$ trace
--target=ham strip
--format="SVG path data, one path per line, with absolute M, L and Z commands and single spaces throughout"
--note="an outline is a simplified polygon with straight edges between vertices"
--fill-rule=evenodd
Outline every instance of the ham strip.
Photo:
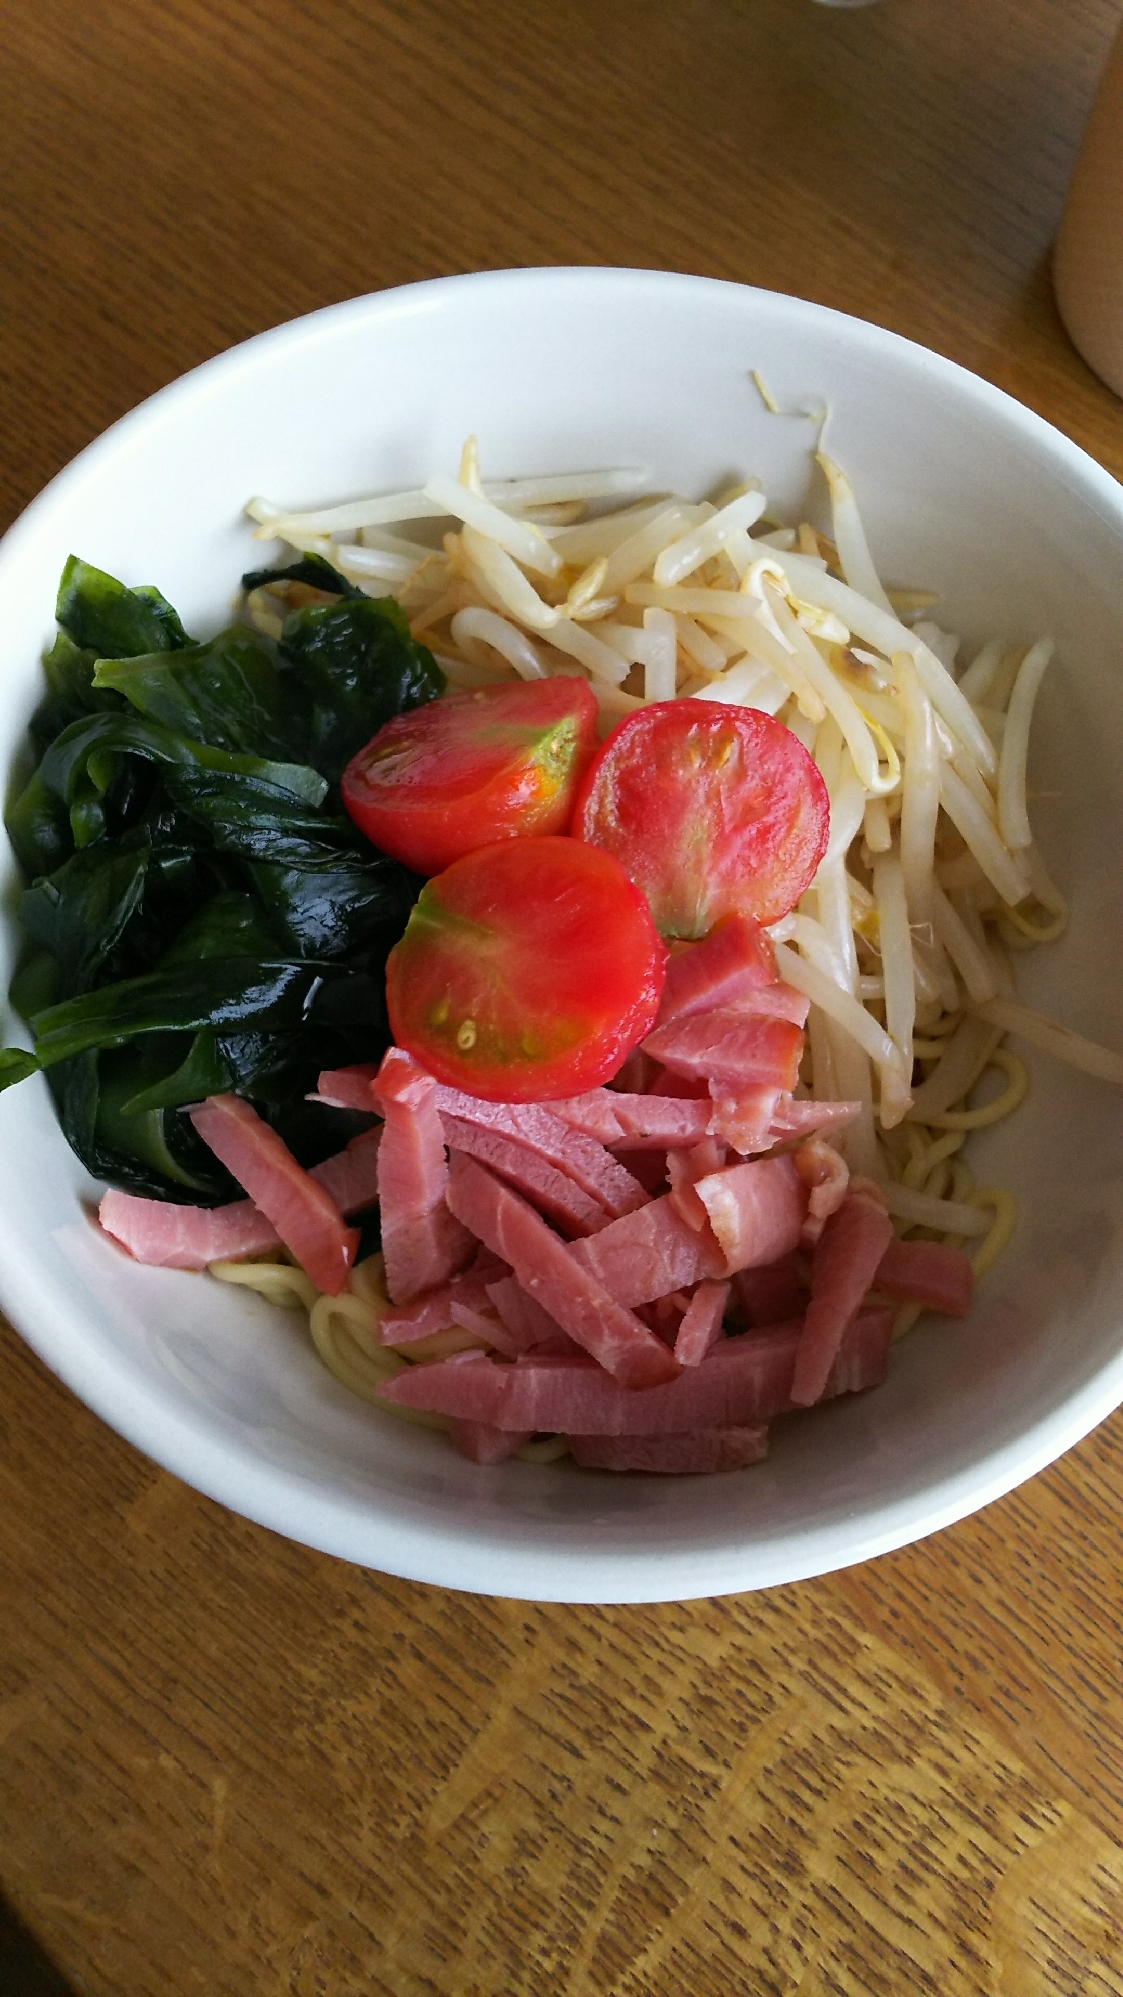
M 583 1467 L 620 1472 L 632 1471 L 653 1474 L 709 1474 L 743 1468 L 767 1456 L 767 1425 L 756 1425 L 706 1430 L 684 1435 L 630 1436 L 621 1437 L 573 1436 L 568 1438 L 575 1461 Z
M 639 1152 L 690 1148 L 708 1135 L 720 1136 L 744 1154 L 745 1147 L 726 1134 L 721 1122 L 727 1117 L 743 1118 L 744 1093 L 716 1088 L 709 1102 L 705 1085 L 699 1082 L 703 1095 L 690 1098 L 657 1094 L 635 1095 L 604 1088 L 551 1104 L 552 1112 L 570 1126 L 605 1144 Z M 822 1103 L 794 1099 L 789 1092 L 766 1092 L 774 1105 L 765 1140 L 756 1148 L 765 1149 L 788 1138 L 809 1136 L 820 1129 L 840 1129 L 858 1115 L 859 1103 Z M 754 1113 L 762 1098 L 754 1093 L 752 1100 Z
M 446 1202 L 448 1175 L 444 1136 L 435 1098 L 437 1083 L 406 1051 L 391 1047 L 382 1061 L 374 1087 L 385 1121 L 380 1158 L 381 1234 L 388 1292 L 394 1303 L 406 1303 L 453 1277 L 470 1259 L 477 1246 L 469 1232 L 451 1215 Z
M 811 1292 L 794 1375 L 792 1398 L 799 1405 L 812 1405 L 821 1398 L 847 1326 L 856 1314 L 892 1239 L 894 1229 L 884 1205 L 869 1182 L 861 1181 L 850 1189 L 839 1208 L 827 1220 L 812 1257 Z
M 963 1251 L 945 1243 L 921 1240 L 905 1241 L 893 1238 L 877 1267 L 873 1281 L 876 1288 L 892 1297 L 919 1303 L 948 1315 L 962 1317 L 970 1308 L 973 1289 L 973 1272 L 969 1258 Z
M 709 1226 L 697 1231 L 683 1220 L 668 1194 L 616 1221 L 595 1236 L 569 1245 L 569 1257 L 581 1263 L 616 1301 L 631 1308 L 666 1296 L 669 1292 L 691 1287 L 700 1280 L 724 1277 L 728 1273 L 722 1251 Z
M 522 1286 L 514 1276 L 506 1276 L 488 1284 L 487 1293 L 517 1351 L 547 1353 L 575 1353 L 579 1350 L 557 1322 Z
M 460 1453 L 470 1461 L 482 1465 L 493 1465 L 511 1458 L 531 1437 L 531 1433 L 505 1432 L 481 1423 L 464 1420 L 453 1420 L 450 1427 L 451 1438 Z
M 847 1164 L 830 1143 L 816 1136 L 802 1143 L 794 1153 L 794 1164 L 809 1193 L 808 1212 L 801 1238 L 803 1247 L 813 1247 L 819 1238 L 827 1218 L 840 1207 L 846 1194 L 850 1176 Z
M 342 1291 L 359 1242 L 359 1230 L 347 1227 L 336 1202 L 319 1182 L 300 1166 L 280 1137 L 258 1116 L 249 1103 L 230 1093 L 211 1097 L 189 1113 L 196 1132 L 244 1188 L 256 1206 L 270 1219 L 283 1243 L 321 1291 L 333 1295 Z
M 209 1210 L 141 1197 L 111 1187 L 102 1197 L 98 1216 L 101 1228 L 142 1264 L 200 1271 L 213 1261 L 252 1259 L 281 1247 L 278 1231 L 252 1200 L 246 1199 Z
M 732 1287 L 729 1282 L 699 1284 L 679 1325 L 674 1347 L 675 1357 L 684 1368 L 699 1365 L 721 1335 L 723 1318 Z
M 804 1313 L 806 1296 L 799 1254 L 794 1251 L 770 1264 L 737 1273 L 732 1280 L 736 1304 L 745 1323 L 751 1328 L 765 1327 Z
M 453 1324 L 507 1358 L 516 1358 L 521 1349 L 494 1312 L 484 1313 L 455 1300 L 449 1305 Z
M 644 1187 L 594 1138 L 573 1127 L 546 1104 L 511 1104 L 490 1102 L 439 1084 L 436 1101 L 443 1116 L 491 1130 L 535 1153 L 545 1162 L 567 1176 L 613 1219 L 646 1203 Z
M 441 1121 L 446 1143 L 458 1151 L 479 1160 L 510 1183 L 569 1235 L 591 1235 L 608 1223 L 610 1216 L 604 1207 L 588 1195 L 571 1177 L 551 1164 L 539 1151 L 510 1137 L 502 1129 L 479 1124 L 442 1112 Z
M 568 1333 L 623 1385 L 636 1389 L 675 1377 L 679 1369 L 669 1348 L 629 1311 L 616 1302 L 594 1275 L 575 1258 L 574 1250 L 561 1241 L 527 1202 L 475 1161 L 454 1150 L 450 1164 L 449 1205 L 455 1216 L 494 1252 L 508 1262 L 522 1286 Z M 611 1225 L 617 1228 L 650 1211 L 648 1207 Z
M 199 1271 L 215 1261 L 245 1260 L 274 1251 L 282 1245 L 278 1231 L 251 1199 L 209 1209 L 149 1199 L 110 1188 L 102 1197 L 98 1215 L 102 1228 L 141 1263 Z M 345 1150 L 310 1168 L 309 1175 L 321 1185 L 346 1217 L 363 1210 L 377 1199 L 377 1160 L 381 1131 L 373 1130 L 354 1138 Z
M 378 1161 L 383 1130 L 379 1127 L 362 1133 L 351 1140 L 344 1150 L 310 1168 L 310 1175 L 330 1196 L 343 1214 L 348 1215 L 360 1212 L 377 1201 L 379 1188 Z
M 758 1333 L 722 1340 L 701 1363 L 665 1383 L 638 1390 L 626 1388 L 588 1360 L 526 1358 L 512 1366 L 477 1353 L 403 1371 L 380 1388 L 380 1397 L 388 1402 L 482 1422 L 511 1431 L 573 1435 L 687 1435 L 701 1430 L 755 1425 L 790 1409 L 792 1379 L 802 1326 L 799 1320 Z M 893 1310 L 867 1311 L 849 1328 L 826 1388 L 828 1396 L 879 1385 L 885 1376 Z
M 615 1074 L 610 1079 L 606 1086 L 612 1089 L 639 1094 L 647 1093 L 658 1070 L 658 1065 L 637 1047 L 631 1051 Z M 556 1104 L 551 1104 L 551 1108 L 556 1108 Z
M 730 1092 L 722 1083 L 710 1082 L 709 1088 L 712 1104 L 711 1131 L 742 1156 L 768 1150 L 774 1141 L 771 1132 L 772 1121 L 781 1096 L 780 1089 L 766 1085 L 758 1085 Z
M 790 1019 L 747 1015 L 735 1009 L 696 1013 L 657 1029 L 643 1042 L 644 1049 L 671 1070 L 684 1076 L 722 1084 L 732 1092 L 760 1085 L 787 1091 L 795 1089 L 804 1041 L 801 1028 Z
M 791 1157 L 783 1156 L 738 1164 L 699 1180 L 694 1188 L 708 1214 L 713 1232 L 725 1256 L 727 1273 L 770 1264 L 798 1246 L 808 1207 L 808 1196 Z
M 721 919 L 702 941 L 669 956 L 657 1027 L 687 1015 L 737 1003 L 752 991 L 774 984 L 777 978 L 773 946 L 761 926 L 748 914 L 732 913 Z
M 657 1069 L 651 1093 L 684 1100 L 706 1100 L 709 1095 L 709 1085 L 705 1077 L 700 1075 L 688 1075 L 673 1071 L 670 1067 L 660 1064 Z
M 620 1159 L 644 1187 L 650 1199 L 666 1193 L 668 1183 L 667 1162 L 667 1153 L 654 1150 L 641 1150 L 635 1151 L 622 1147 L 618 1155 Z
M 838 1130 L 853 1121 L 860 1112 L 862 1105 L 857 1102 L 817 1102 L 809 1100 L 798 1100 L 788 1094 L 782 1094 L 773 1118 L 771 1134 L 774 1143 L 793 1137 L 804 1137 L 825 1129 Z
M 726 1148 L 712 1137 L 687 1150 L 672 1150 L 667 1153 L 666 1174 L 669 1182 L 671 1202 L 679 1216 L 696 1232 L 707 1229 L 710 1216 L 695 1190 L 697 1181 L 723 1168 L 726 1161 Z
M 620 1145 L 632 1150 L 664 1150 L 692 1146 L 707 1135 L 711 1109 L 706 1101 L 654 1095 L 629 1094 L 607 1089 L 598 1089 L 551 1105 L 552 1112 L 572 1129 L 599 1140 L 602 1145 Z
M 359 1064 L 346 1068 L 321 1072 L 318 1077 L 316 1093 L 308 1099 L 324 1102 L 336 1107 L 365 1111 L 374 1113 L 376 1106 L 372 1090 L 379 1072 L 377 1064 Z
M 740 998 L 726 1002 L 718 1010 L 731 1012 L 742 1018 L 763 1017 L 787 1020 L 801 1028 L 805 1026 L 810 1007 L 810 1001 L 807 996 L 783 981 L 779 981 L 769 986 L 747 992 Z
M 391 1310 L 382 1316 L 378 1330 L 379 1342 L 385 1346 L 394 1347 L 418 1342 L 448 1328 L 456 1321 L 452 1314 L 453 1306 L 459 1303 L 475 1310 L 485 1310 L 491 1301 L 488 1287 L 506 1272 L 506 1265 L 482 1249 L 471 1267 L 462 1275 L 423 1296 L 406 1309 Z
M 830 1371 L 821 1400 L 882 1384 L 887 1374 L 895 1313 L 892 1307 L 866 1308 L 848 1327 Z M 798 1411 L 793 1400 L 793 1411 Z

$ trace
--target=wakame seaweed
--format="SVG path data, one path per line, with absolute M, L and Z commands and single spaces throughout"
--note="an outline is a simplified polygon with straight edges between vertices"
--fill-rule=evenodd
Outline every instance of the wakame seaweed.
M 232 1180 L 198 1139 L 183 1109 L 208 1094 L 231 1089 L 251 1099 L 306 1164 L 339 1147 L 363 1122 L 353 1114 L 310 1108 L 304 1099 L 322 1069 L 378 1059 L 390 1038 L 384 1005 L 385 957 L 406 924 L 419 883 L 405 868 L 376 851 L 339 809 L 337 782 L 348 760 L 388 718 L 437 696 L 446 682 L 430 652 L 413 640 L 397 603 L 368 598 L 317 556 L 242 579 L 247 590 L 279 581 L 319 593 L 289 612 L 278 640 L 240 624 L 197 642 L 156 588 L 131 588 L 72 556 L 63 570 L 57 606 L 59 634 L 44 660 L 46 691 L 30 723 L 39 764 L 6 813 L 8 833 L 29 883 L 19 907 L 28 942 L 10 997 L 33 1031 L 35 1051 L 0 1049 L 0 1089 L 44 1069 L 66 1137 L 94 1174 L 140 1194 L 208 1204 L 237 1195 Z

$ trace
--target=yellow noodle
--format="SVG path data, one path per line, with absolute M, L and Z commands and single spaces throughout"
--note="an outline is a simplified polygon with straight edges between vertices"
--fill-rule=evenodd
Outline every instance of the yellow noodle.
M 915 1189 L 921 1189 L 927 1176 L 934 1167 L 952 1156 L 964 1144 L 966 1133 L 962 1131 L 952 1131 L 918 1149 L 902 1174 L 902 1183 Z M 914 1125 L 905 1125 L 910 1134 L 919 1138 L 921 1134 Z
M 1048 920 L 1036 924 L 1025 911 L 1025 903 L 1015 908 L 1006 907 L 1001 913 L 999 926 L 1005 940 L 1014 948 L 1026 948 L 1057 940 L 1067 927 L 1068 917 L 1067 906 L 1056 912 L 1045 911 Z M 1030 909 L 1034 906 L 1035 896 L 1030 902 Z
M 301 1271 L 284 1263 L 216 1261 L 208 1265 L 209 1273 L 222 1281 L 254 1290 L 268 1302 L 282 1308 L 300 1308 L 311 1310 L 316 1301 L 318 1293 L 310 1278 Z
M 338 1297 L 321 1296 L 310 1313 L 309 1324 L 313 1343 L 325 1366 L 342 1385 L 383 1412 L 427 1428 L 447 1430 L 449 1424 L 446 1417 L 385 1402 L 380 1398 L 379 1389 L 387 1380 L 405 1369 L 405 1362 L 389 1350 L 379 1348 L 377 1355 L 356 1339 L 355 1328 L 368 1316 L 370 1307 L 354 1296 L 344 1293 Z
M 1029 1086 L 1029 1072 L 1021 1060 L 1001 1045 L 992 1051 L 987 1065 L 1000 1067 L 1008 1076 L 1007 1086 L 1000 1096 L 990 1103 L 975 1109 L 953 1110 L 927 1116 L 926 1120 L 931 1126 L 944 1129 L 972 1130 L 987 1127 L 1015 1111 L 1024 1098 Z
M 912 1329 L 926 1308 L 920 1304 L 912 1303 L 900 1306 L 895 1317 L 890 1341 L 895 1343 Z
M 385 1285 L 383 1254 L 379 1251 L 368 1256 L 350 1270 L 347 1286 L 350 1292 L 373 1306 L 380 1316 L 391 1308 Z
M 569 1454 L 570 1446 L 568 1437 L 556 1435 L 525 1443 L 515 1454 L 517 1461 L 539 1464 L 549 1464 L 559 1460 Z
M 970 1205 L 961 1206 L 942 1197 L 938 1194 L 911 1190 L 901 1183 L 891 1181 L 883 1188 L 890 1214 L 908 1225 L 931 1228 L 967 1237 L 985 1232 L 985 1223 Z M 946 1173 L 946 1164 L 942 1163 L 935 1169 Z
M 971 1257 L 972 1268 L 976 1279 L 988 1271 L 1010 1240 L 1017 1222 L 1017 1206 L 1010 1193 L 1005 1188 L 982 1188 L 973 1194 L 969 1203 L 985 1210 L 991 1208 L 995 1216 L 990 1230 Z

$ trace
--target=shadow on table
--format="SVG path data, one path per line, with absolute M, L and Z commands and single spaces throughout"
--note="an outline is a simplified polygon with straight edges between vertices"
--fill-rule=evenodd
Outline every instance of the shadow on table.
M 74 1988 L 54 1966 L 0 1894 L 0 1997 L 75 1997 Z

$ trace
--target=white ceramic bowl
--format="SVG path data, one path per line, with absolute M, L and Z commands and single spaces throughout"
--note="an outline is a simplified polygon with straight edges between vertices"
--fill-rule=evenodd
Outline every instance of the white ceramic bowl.
M 1042 694 L 1034 763 L 1040 845 L 1074 905 L 1064 942 L 1023 962 L 1022 993 L 1082 1031 L 1123 1046 L 1119 964 L 1123 941 L 1123 494 L 1109 475 L 1035 415 L 956 366 L 877 328 L 794 299 L 687 276 L 597 269 L 520 271 L 442 280 L 343 304 L 254 339 L 158 394 L 83 453 L 31 506 L 0 549 L 0 759 L 9 767 L 34 701 L 59 571 L 71 549 L 130 582 L 156 581 L 196 630 L 218 626 L 254 550 L 240 507 L 256 491 L 297 504 L 420 483 L 477 431 L 491 476 L 625 464 L 646 464 L 655 484 L 700 494 L 731 473 L 756 472 L 783 509 L 805 503 L 811 425 L 766 414 L 747 374 L 757 367 L 785 409 L 829 397 L 832 449 L 856 482 L 884 574 L 943 590 L 945 621 L 974 638 L 1054 633 L 1060 653 Z M 732 1592 L 813 1576 L 903 1544 L 970 1513 L 1049 1463 L 1123 1400 L 1123 1101 L 1110 1090 L 1034 1055 L 1032 1094 L 1019 1116 L 976 1144 L 976 1169 L 1013 1187 L 1023 1212 L 1019 1231 L 963 1324 L 927 1323 L 897 1349 L 885 1388 L 776 1426 L 771 1460 L 743 1474 L 680 1480 L 579 1473 L 571 1466 L 477 1468 L 459 1460 L 441 1437 L 395 1423 L 348 1396 L 321 1367 L 295 1318 L 201 1277 L 134 1267 L 92 1228 L 81 1203 L 95 1193 L 60 1136 L 40 1077 L 0 1096 L 0 1299 L 29 1342 L 86 1403 L 149 1455 L 207 1494 L 284 1534 L 372 1567 L 452 1587 L 544 1600 L 644 1601 Z M 5 973 L 17 941 L 8 923 Z

